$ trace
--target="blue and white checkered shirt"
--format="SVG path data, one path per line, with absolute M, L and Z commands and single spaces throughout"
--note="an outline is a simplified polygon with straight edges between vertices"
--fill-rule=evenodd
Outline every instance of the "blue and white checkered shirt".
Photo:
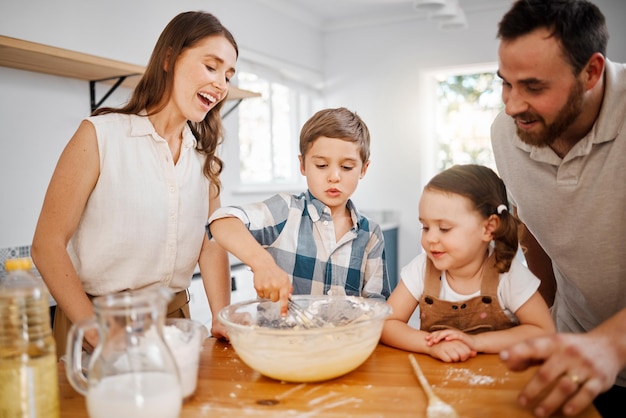
M 307 191 L 299 195 L 284 193 L 277 194 L 264 201 L 240 206 L 223 207 L 215 211 L 209 219 L 209 223 L 216 219 L 227 217 L 236 217 L 242 221 L 257 241 L 270 252 L 278 266 L 289 274 L 294 288 L 293 294 L 309 294 L 350 295 L 385 299 L 391 294 L 385 258 L 384 241 L 382 230 L 378 224 L 359 214 L 351 200 L 346 203 L 353 221 L 353 227 L 336 243 L 334 226 L 329 208 Z

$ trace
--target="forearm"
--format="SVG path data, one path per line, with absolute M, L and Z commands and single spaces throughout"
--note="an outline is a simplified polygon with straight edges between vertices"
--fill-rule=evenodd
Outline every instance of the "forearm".
M 604 344 L 601 345 L 607 349 L 607 354 L 613 354 L 616 358 L 616 360 L 622 370 L 626 369 L 626 309 L 623 309 L 614 315 L 594 329 L 589 332 L 589 336 L 596 340 L 603 340 Z
M 242 222 L 237 218 L 231 217 L 214 220 L 209 226 L 212 236 L 219 245 L 234 255 L 245 264 L 249 266 L 254 271 L 274 262 L 271 256 L 255 239 Z
M 539 292 L 549 307 L 553 304 L 556 291 L 556 283 L 551 260 L 537 241 L 524 225 L 520 241 L 527 264 L 532 273 L 541 280 Z
M 260 244 L 256 240 L 240 219 L 232 217 L 213 220 L 210 224 L 210 231 L 217 242 L 251 268 L 254 275 L 254 286 L 258 296 L 275 302 L 280 300 L 280 310 L 283 315 L 287 315 L 288 305 L 288 300 L 293 290 L 291 283 L 290 276 L 278 266 L 270 253 Z
M 522 324 L 503 330 L 484 332 L 474 336 L 474 348 L 477 352 L 484 353 L 489 353 L 496 354 L 514 344 L 525 340 L 531 338 L 547 335 L 553 333 L 536 325 L 528 324 Z
M 219 311 L 224 307 L 230 304 L 231 288 L 230 273 L 230 269 L 227 252 L 216 243 L 212 242 L 205 238 L 206 242 L 203 244 L 203 248 L 199 260 L 199 265 L 204 287 L 213 317 L 216 318 Z
M 55 245 L 53 242 L 42 242 L 42 240 L 34 240 L 31 252 L 32 257 L 35 265 L 42 277 L 50 293 L 55 300 L 59 308 L 63 310 L 72 323 L 91 318 L 94 316 L 94 312 L 93 305 L 85 292 L 81 282 L 65 248 L 62 244 Z
M 429 354 L 430 350 L 425 338 L 428 333 L 412 327 L 402 320 L 388 319 L 385 322 L 381 336 L 381 342 L 386 345 L 412 352 Z
M 490 353 L 498 353 L 504 349 L 518 342 L 531 338 L 556 333 L 556 328 L 545 301 L 536 290 L 515 313 L 519 324 L 507 329 L 482 333 L 473 336 L 473 347 L 477 352 Z

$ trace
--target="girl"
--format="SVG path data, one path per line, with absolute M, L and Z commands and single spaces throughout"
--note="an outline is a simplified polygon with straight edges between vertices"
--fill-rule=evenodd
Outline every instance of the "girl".
M 457 165 L 435 176 L 425 187 L 419 203 L 419 219 L 423 226 L 421 243 L 425 251 L 403 268 L 401 281 L 388 299 L 393 311 L 384 326 L 381 341 L 386 344 L 410 351 L 425 353 L 446 362 L 463 361 L 480 353 L 496 353 L 514 343 L 531 337 L 552 333 L 555 329 L 548 307 L 538 292 L 540 281 L 513 257 L 517 254 L 519 221 L 507 208 L 507 195 L 504 183 L 491 169 L 477 165 Z M 420 311 L 420 330 L 410 327 L 407 322 L 419 304 Z

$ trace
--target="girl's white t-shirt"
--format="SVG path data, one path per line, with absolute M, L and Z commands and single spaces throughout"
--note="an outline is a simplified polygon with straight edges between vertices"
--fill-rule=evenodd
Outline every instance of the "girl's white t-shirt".
M 526 267 L 519 260 L 514 259 L 508 272 L 500 274 L 500 278 L 497 291 L 498 300 L 506 315 L 513 321 L 518 321 L 514 314 L 537 290 L 540 284 L 540 280 Z M 413 297 L 419 301 L 424 289 L 425 262 L 427 257 L 426 253 L 421 253 L 401 270 L 401 279 Z M 441 278 L 441 286 L 439 298 L 451 302 L 464 301 L 480 295 L 480 290 L 470 295 L 461 294 L 454 291 L 450 286 L 447 280 L 446 272 L 444 271 Z

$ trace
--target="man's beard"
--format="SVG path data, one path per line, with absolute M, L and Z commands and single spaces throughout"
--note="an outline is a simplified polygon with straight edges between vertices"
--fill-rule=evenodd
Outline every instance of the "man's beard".
M 556 139 L 560 137 L 582 112 L 583 98 L 583 86 L 581 82 L 577 81 L 570 91 L 568 99 L 562 110 L 559 112 L 557 117 L 552 124 L 547 125 L 541 116 L 528 112 L 523 113 L 515 116 L 516 119 L 529 120 L 536 120 L 544 125 L 544 129 L 537 133 L 531 133 L 523 130 L 517 127 L 517 133 L 521 140 L 530 145 L 540 147 L 550 146 Z

